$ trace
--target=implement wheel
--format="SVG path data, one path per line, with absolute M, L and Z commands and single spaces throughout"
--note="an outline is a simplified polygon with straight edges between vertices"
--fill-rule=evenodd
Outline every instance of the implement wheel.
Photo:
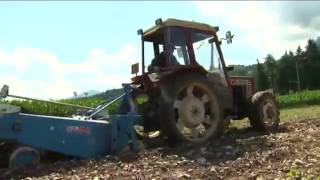
M 25 166 L 34 164 L 39 162 L 40 160 L 40 156 L 39 152 L 35 149 L 30 147 L 18 147 L 17 149 L 13 151 L 14 152 L 10 155 L 9 162 L 9 168 L 12 169 L 17 169 Z
M 222 129 L 222 110 L 216 94 L 211 82 L 204 75 L 196 74 L 190 74 L 181 76 L 176 79 L 173 86 L 165 88 L 162 93 L 163 103 L 161 106 L 163 118 L 163 131 L 167 134 L 168 138 L 171 142 L 203 143 L 212 137 L 215 137 Z
M 276 105 L 275 97 L 274 96 L 271 92 L 265 91 L 260 91 L 262 92 L 258 92 L 252 97 L 251 102 L 251 106 L 249 118 L 251 126 L 255 129 L 259 131 L 270 132 L 276 130 L 279 124 L 279 111 Z

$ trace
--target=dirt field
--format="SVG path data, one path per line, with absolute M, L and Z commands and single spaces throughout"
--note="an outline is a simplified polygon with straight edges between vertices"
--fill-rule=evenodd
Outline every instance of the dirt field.
M 163 146 L 163 142 L 159 141 L 146 144 L 146 149 L 141 151 L 136 155 L 130 155 L 123 157 L 106 157 L 102 159 L 88 161 L 68 160 L 47 164 L 41 164 L 18 171 L 2 173 L 4 178 L 22 179 L 20 178 L 31 179 L 97 179 L 261 179 L 290 178 L 297 179 L 301 178 L 320 179 L 320 119 L 309 119 L 304 120 L 282 123 L 277 133 L 266 135 L 257 133 L 248 128 L 230 130 L 227 134 L 218 140 L 209 143 L 205 146 L 197 148 L 192 148 L 185 146 L 171 148 Z

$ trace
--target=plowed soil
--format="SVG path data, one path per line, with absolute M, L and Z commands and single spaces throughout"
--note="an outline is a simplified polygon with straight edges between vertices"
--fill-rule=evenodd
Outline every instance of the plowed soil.
M 316 179 L 320 179 L 320 119 L 310 119 L 298 121 L 290 122 L 281 124 L 277 132 L 270 134 L 264 134 L 258 133 L 250 128 L 232 129 L 222 137 L 201 147 L 191 147 L 186 145 L 177 147 L 168 147 L 162 140 L 155 140 L 152 142 L 145 142 L 145 148 L 136 154 L 130 153 L 119 156 L 110 156 L 95 160 L 62 160 L 51 163 L 44 163 L 11 172 L 7 170 L 2 172 L 2 178 L 9 179 L 52 179 L 56 180 L 61 179 L 131 179 L 280 179 L 289 178 L 298 179 L 303 178 Z

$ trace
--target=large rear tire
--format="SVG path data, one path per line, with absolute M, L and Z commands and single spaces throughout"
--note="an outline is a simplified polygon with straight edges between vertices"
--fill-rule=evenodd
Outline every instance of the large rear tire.
M 172 84 L 168 84 L 162 89 L 161 96 L 162 101 L 161 106 L 163 121 L 163 132 L 165 132 L 170 142 L 185 142 L 195 144 L 204 143 L 209 139 L 217 136 L 219 132 L 223 132 L 223 111 L 212 83 L 207 79 L 205 75 L 195 74 L 187 74 L 189 75 L 179 76 Z
M 260 91 L 262 92 L 258 92 L 252 97 L 251 101 L 251 105 L 249 118 L 251 126 L 256 130 L 264 132 L 270 132 L 275 131 L 278 127 L 280 119 L 279 118 L 279 111 L 277 107 L 276 101 L 274 96 L 271 92 L 267 91 Z

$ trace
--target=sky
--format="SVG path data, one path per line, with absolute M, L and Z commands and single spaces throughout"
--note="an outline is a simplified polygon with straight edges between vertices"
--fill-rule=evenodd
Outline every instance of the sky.
M 47 99 L 51 98 L 55 99 L 71 97 L 74 91 L 80 93 L 92 89 L 100 91 L 115 88 L 120 88 L 122 83 L 129 83 L 131 76 L 131 64 L 141 61 L 141 43 L 136 29 L 146 29 L 153 25 L 157 18 L 167 19 L 172 18 L 201 22 L 220 27 L 219 36 L 224 37 L 226 31 L 230 30 L 235 35 L 232 44 L 223 43 L 222 47 L 227 64 L 240 64 L 247 65 L 256 63 L 257 58 L 261 63 L 269 52 L 277 59 L 287 50 L 295 51 L 298 45 L 304 48 L 308 39 L 320 37 L 320 1 L 270 1 L 229 1 L 225 2 L 213 1 L 99 1 L 92 2 L 85 1 L 13 1 L 0 2 L 0 85 L 9 84 L 10 94 Z

